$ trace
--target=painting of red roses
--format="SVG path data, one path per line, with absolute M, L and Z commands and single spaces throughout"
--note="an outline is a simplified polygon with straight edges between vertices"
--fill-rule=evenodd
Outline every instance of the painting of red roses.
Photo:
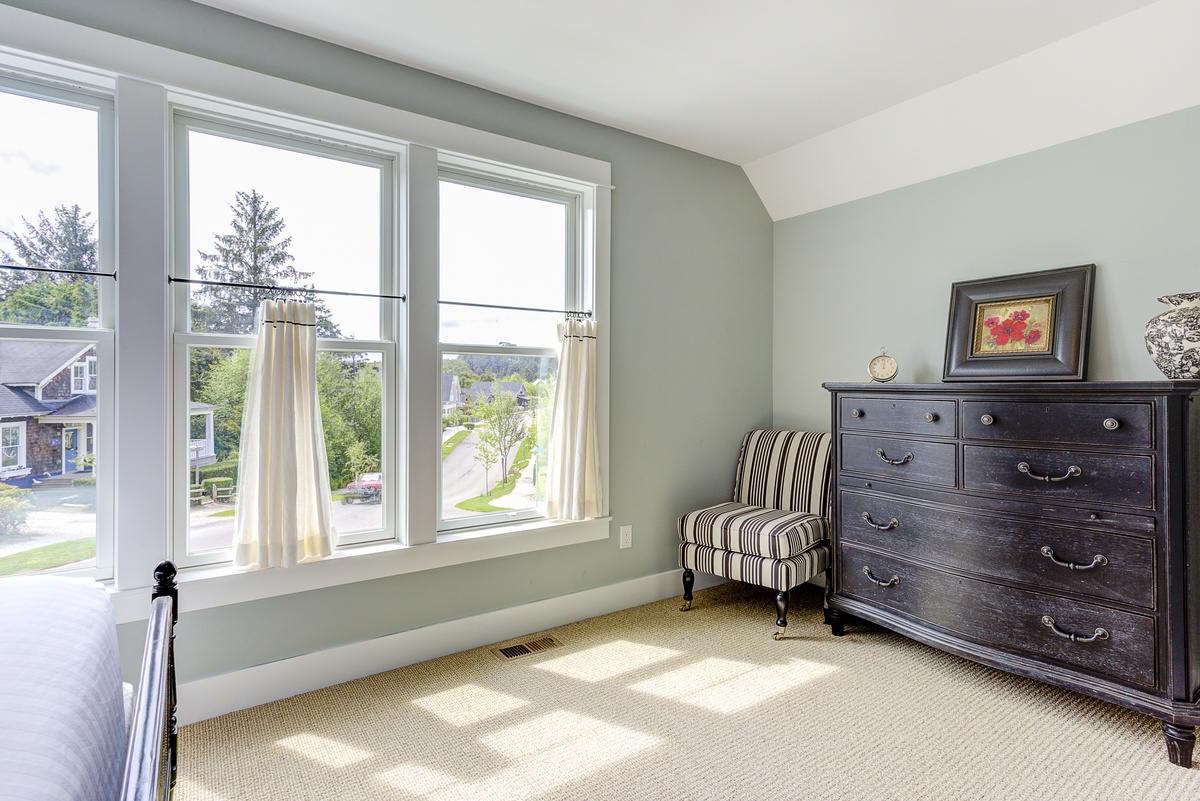
M 1051 346 L 1051 333 L 1053 322 L 1054 296 L 979 304 L 976 309 L 972 356 L 1007 355 L 1022 353 L 1049 353 Z
M 1095 264 L 1007 275 L 952 283 L 943 381 L 1057 381 L 1086 379 L 1088 347 Z

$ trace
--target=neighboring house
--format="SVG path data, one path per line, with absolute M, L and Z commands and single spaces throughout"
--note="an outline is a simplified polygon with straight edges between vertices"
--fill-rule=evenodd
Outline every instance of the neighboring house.
M 450 416 L 462 405 L 464 399 L 458 375 L 442 374 L 442 380 L 441 391 L 442 413 L 443 418 Z
M 95 347 L 89 343 L 0 340 L 0 479 L 12 481 L 26 477 L 76 471 L 78 458 L 93 451 L 96 414 L 95 399 L 97 376 Z
M 29 485 L 34 477 L 76 472 L 78 458 L 95 451 L 96 393 L 98 374 L 95 346 L 89 343 L 22 340 L 0 340 L 0 480 L 25 486 Z M 190 463 L 202 465 L 215 461 L 213 438 L 213 406 L 191 403 L 193 423 L 190 441 Z
M 477 381 L 464 391 L 465 397 L 473 403 L 488 403 L 500 392 L 507 392 L 515 397 L 520 408 L 528 408 L 530 404 L 530 399 L 526 392 L 524 382 Z

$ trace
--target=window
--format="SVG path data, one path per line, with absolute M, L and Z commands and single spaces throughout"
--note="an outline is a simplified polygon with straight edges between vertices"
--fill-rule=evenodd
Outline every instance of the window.
M 176 408 L 179 448 L 190 488 L 179 561 L 186 565 L 228 560 L 233 537 L 236 495 L 216 492 L 215 485 L 237 477 L 243 410 L 256 328 L 255 315 L 262 299 L 290 298 L 312 301 L 317 307 L 319 347 L 317 378 L 339 545 L 395 537 L 395 529 L 384 518 L 397 496 L 391 486 L 364 499 L 354 492 L 365 472 L 395 475 L 396 446 L 385 438 L 384 395 L 396 371 L 395 313 L 382 291 L 395 283 L 389 220 L 395 155 L 310 140 L 233 120 L 213 120 L 179 112 L 176 116 L 175 137 L 180 191 L 175 200 L 179 220 L 175 276 L 196 281 L 178 284 L 176 295 L 177 380 L 183 385 Z
M 557 364 L 557 326 L 566 310 L 584 310 L 587 284 L 587 262 L 580 247 L 584 190 L 459 169 L 444 167 L 439 187 L 439 330 L 443 393 L 442 408 L 443 445 L 440 476 L 439 529 L 443 531 L 536 517 L 545 492 L 545 462 Z
M 95 357 L 88 357 L 86 361 L 72 365 L 72 392 L 79 394 L 95 394 L 98 374 Z
M 112 454 L 94 450 L 108 444 L 113 410 L 112 372 L 114 283 L 99 274 L 111 271 L 111 181 L 112 103 L 107 97 L 31 80 L 0 78 L 0 184 L 0 334 L 0 533 L 18 535 L 0 538 L 0 575 L 55 570 L 108 578 L 112 569 L 112 469 Z

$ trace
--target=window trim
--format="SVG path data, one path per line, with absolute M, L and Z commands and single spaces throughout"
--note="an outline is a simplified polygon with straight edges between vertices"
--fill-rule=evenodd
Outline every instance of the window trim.
M 26 420 L 10 421 L 0 422 L 0 476 L 12 475 L 24 471 L 27 467 L 27 433 Z M 2 437 L 5 430 L 17 430 L 17 446 L 16 462 L 10 466 L 3 465 L 3 449 L 13 446 L 3 444 Z

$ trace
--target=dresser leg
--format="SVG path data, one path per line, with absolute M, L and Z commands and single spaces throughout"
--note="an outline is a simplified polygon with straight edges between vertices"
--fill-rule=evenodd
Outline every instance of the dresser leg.
M 825 623 L 830 626 L 832 635 L 839 637 L 844 635 L 845 616 L 839 610 L 828 608 L 824 610 Z
M 1179 726 L 1164 722 L 1163 729 L 1168 750 L 1168 755 L 1171 763 L 1186 768 L 1191 768 L 1193 750 L 1196 740 L 1196 726 Z

